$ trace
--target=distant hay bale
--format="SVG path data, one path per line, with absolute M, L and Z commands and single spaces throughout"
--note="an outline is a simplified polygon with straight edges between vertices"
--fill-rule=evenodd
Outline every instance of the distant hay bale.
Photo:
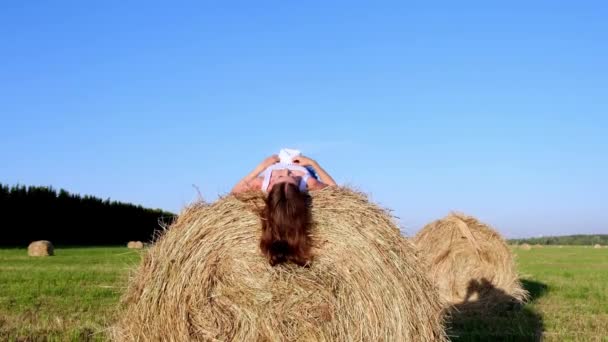
M 594 247 L 596 249 L 602 248 L 603 247 L 599 244 L 595 244 Z
M 286 264 L 271 267 L 259 250 L 261 226 L 257 211 L 263 207 L 263 196 L 256 193 L 225 197 L 210 205 L 194 205 L 184 211 L 173 224 L 146 253 L 124 296 L 122 317 L 110 331 L 111 337 L 119 341 L 371 341 L 445 341 L 442 320 L 442 304 L 437 293 L 420 266 L 414 246 L 402 237 L 392 218 L 383 210 L 368 202 L 365 196 L 346 189 L 328 188 L 312 193 L 312 220 L 311 232 L 314 259 L 307 268 Z
M 524 250 L 531 250 L 532 248 L 529 244 L 525 243 L 521 245 L 520 244 L 520 248 Z
M 43 240 L 39 240 L 41 241 L 35 241 L 29 244 L 28 249 L 28 255 L 31 256 L 53 256 L 54 254 L 54 248 L 51 242 L 49 241 Z
M 535 243 L 534 248 L 544 248 L 544 246 L 540 244 L 536 244 Z
M 144 244 L 140 241 L 130 241 L 129 243 L 128 241 L 127 247 L 130 249 L 142 249 L 144 248 Z
M 427 263 L 429 276 L 436 284 L 444 300 L 453 305 L 458 310 L 489 310 L 501 307 L 521 304 L 527 297 L 527 292 L 523 289 L 518 277 L 515 264 L 510 250 L 501 236 L 491 228 L 472 217 L 461 214 L 453 213 L 446 217 L 428 224 L 415 236 L 414 241 Z

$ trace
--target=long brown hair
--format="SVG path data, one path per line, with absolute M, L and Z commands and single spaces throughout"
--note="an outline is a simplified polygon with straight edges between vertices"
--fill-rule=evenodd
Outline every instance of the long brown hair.
M 296 185 L 284 182 L 275 184 L 268 194 L 261 217 L 262 221 L 262 233 L 260 243 L 260 249 L 267 258 L 272 266 L 285 262 L 291 262 L 304 267 L 310 260 L 311 241 L 309 231 L 311 219 L 308 195 L 300 191 Z

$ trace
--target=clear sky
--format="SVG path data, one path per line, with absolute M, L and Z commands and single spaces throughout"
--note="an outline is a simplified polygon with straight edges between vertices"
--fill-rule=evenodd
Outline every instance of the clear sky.
M 334 1 L 220 1 L 164 2 L 104 1 L 38 2 L 18 1 L 0 3 L 0 183 L 55 186 L 79 193 L 177 211 L 196 197 L 195 183 L 208 201 L 226 192 L 262 159 L 284 146 L 301 149 L 324 165 L 339 183 L 352 185 L 370 194 L 373 200 L 395 211 L 408 235 L 452 210 L 464 211 L 492 224 L 508 237 L 608 232 L 608 5 L 603 1 L 508 1 L 382 2 Z

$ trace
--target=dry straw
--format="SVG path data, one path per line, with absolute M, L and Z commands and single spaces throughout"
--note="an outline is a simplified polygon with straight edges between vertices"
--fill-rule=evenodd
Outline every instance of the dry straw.
M 146 253 L 123 298 L 124 310 L 119 321 L 111 330 L 112 339 L 122 341 L 336 341 L 444 341 L 445 337 L 442 324 L 442 304 L 435 289 L 423 273 L 413 245 L 402 238 L 390 214 L 368 202 L 364 195 L 345 189 L 329 188 L 312 194 L 312 234 L 314 259 L 307 269 L 289 264 L 271 267 L 259 251 L 260 219 L 256 212 L 264 205 L 262 195 L 250 193 L 239 198 L 227 196 L 210 205 L 195 205 L 185 210 L 171 227 Z
M 53 256 L 54 254 L 54 248 L 51 242 L 46 240 L 41 240 L 39 241 L 35 241 L 29 244 L 28 249 L 28 255 L 31 256 Z
M 520 248 L 524 250 L 531 250 L 532 248 L 529 244 L 525 243 L 521 245 L 520 244 Z
M 453 213 L 442 219 L 432 222 L 426 226 L 415 236 L 414 241 L 427 261 L 429 276 L 435 282 L 443 299 L 452 304 L 459 310 L 487 310 L 501 308 L 506 304 L 510 305 L 522 303 L 527 298 L 527 293 L 522 287 L 517 274 L 512 254 L 504 240 L 496 231 L 472 217 Z
M 596 249 L 602 248 L 603 247 L 599 244 L 595 244 L 594 247 Z

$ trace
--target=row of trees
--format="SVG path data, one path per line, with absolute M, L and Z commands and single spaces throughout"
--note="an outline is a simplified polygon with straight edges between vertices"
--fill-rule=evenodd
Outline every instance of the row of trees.
M 521 244 L 525 243 L 530 244 L 553 245 L 593 245 L 597 244 L 604 245 L 608 245 L 608 234 L 598 234 L 594 235 L 580 235 L 558 236 L 553 236 L 533 238 L 518 239 L 514 239 L 508 240 L 512 244 Z
M 130 240 L 150 241 L 158 230 L 162 229 L 158 222 L 170 222 L 174 214 L 160 210 L 152 210 L 131 204 L 101 199 L 91 196 L 83 196 L 72 194 L 62 189 L 57 191 L 51 187 L 25 186 L 19 185 L 11 186 L 0 184 L 0 246 L 23 246 L 34 240 L 49 240 L 55 244 L 76 245 L 103 245 L 124 244 Z

